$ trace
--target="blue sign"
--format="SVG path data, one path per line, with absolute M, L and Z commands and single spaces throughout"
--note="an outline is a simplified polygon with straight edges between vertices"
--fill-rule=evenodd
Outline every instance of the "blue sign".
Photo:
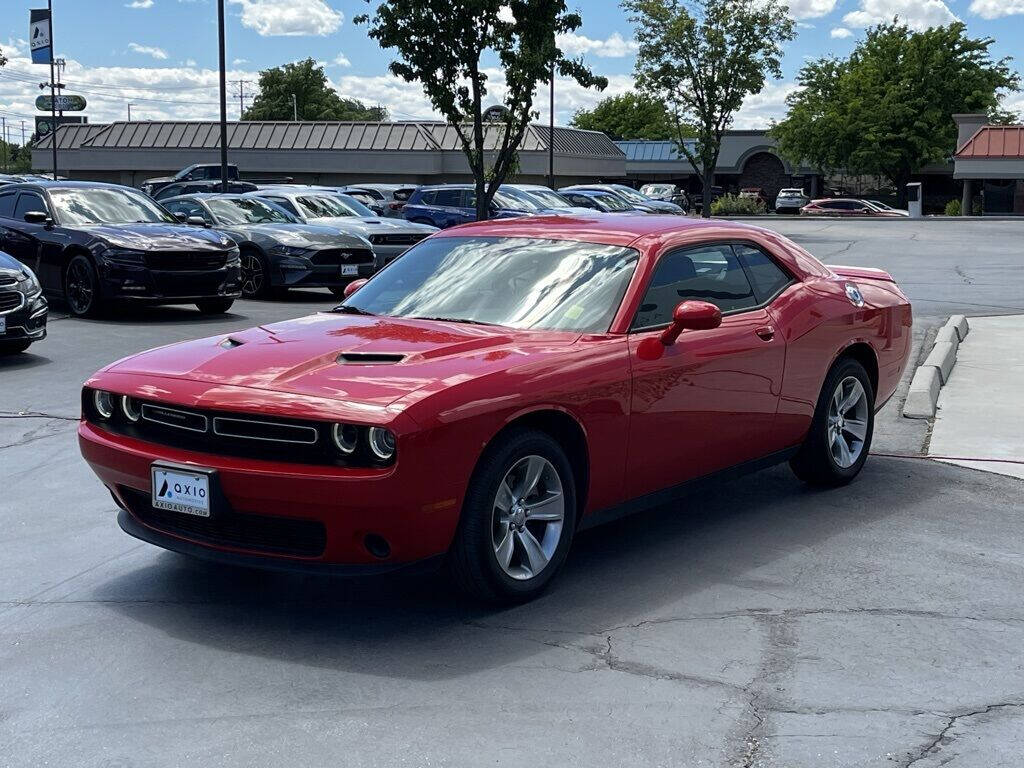
M 29 38 L 32 63 L 50 64 L 52 57 L 51 24 L 50 13 L 48 9 L 30 9 L 30 25 Z

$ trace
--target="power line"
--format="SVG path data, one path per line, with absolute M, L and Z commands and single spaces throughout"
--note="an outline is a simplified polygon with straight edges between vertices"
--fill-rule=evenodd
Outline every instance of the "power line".
M 245 101 L 246 95 L 245 90 L 245 86 L 255 84 L 250 80 L 241 79 L 228 82 L 237 85 L 237 96 L 239 100 L 239 120 L 241 120 L 245 110 Z

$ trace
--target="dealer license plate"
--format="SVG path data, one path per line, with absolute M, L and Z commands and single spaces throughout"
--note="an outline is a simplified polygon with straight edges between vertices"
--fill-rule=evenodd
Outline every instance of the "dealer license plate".
M 6 332 L 6 317 L 0 317 L 0 335 L 5 334 Z
M 210 517 L 210 490 L 209 476 L 205 473 L 184 471 L 155 465 L 151 467 L 152 477 L 152 504 L 154 508 L 203 517 Z
M 358 265 L 341 265 L 341 276 L 358 276 Z

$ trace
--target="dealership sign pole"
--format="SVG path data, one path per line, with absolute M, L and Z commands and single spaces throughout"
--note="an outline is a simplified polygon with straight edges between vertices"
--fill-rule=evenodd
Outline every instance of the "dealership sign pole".
M 220 136 L 222 187 L 224 193 L 229 192 L 227 166 L 227 121 L 226 90 L 225 53 L 225 23 L 224 0 L 218 0 L 219 65 L 220 107 Z
M 56 181 L 58 171 L 57 148 L 57 142 L 56 97 L 53 48 L 52 21 L 52 0 L 48 0 L 48 9 L 30 9 L 30 41 L 31 59 L 33 63 L 48 63 L 50 67 L 50 82 L 51 102 L 50 107 L 52 122 L 51 140 L 53 164 L 53 177 Z

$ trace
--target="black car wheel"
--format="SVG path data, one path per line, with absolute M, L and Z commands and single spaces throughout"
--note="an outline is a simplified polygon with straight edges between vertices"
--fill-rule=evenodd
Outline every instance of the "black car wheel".
M 11 355 L 23 352 L 28 349 L 32 342 L 31 340 L 20 340 L 16 341 L 0 341 L 0 355 Z
M 65 296 L 71 315 L 79 317 L 89 317 L 97 315 L 100 309 L 99 284 L 95 268 L 89 259 L 83 255 L 76 255 L 68 265 L 65 275 Z
M 547 433 L 534 430 L 517 430 L 500 437 L 481 458 L 466 495 L 459 526 L 448 559 L 448 568 L 457 585 L 472 596 L 488 601 L 511 603 L 532 599 L 546 587 L 566 559 L 575 528 L 577 510 L 573 470 L 562 447 Z
M 247 249 L 240 253 L 242 293 L 244 298 L 265 298 L 269 293 L 269 266 L 267 260 L 260 252 Z
M 203 314 L 209 315 L 226 313 L 234 303 L 234 299 L 207 299 L 196 302 L 197 309 Z

